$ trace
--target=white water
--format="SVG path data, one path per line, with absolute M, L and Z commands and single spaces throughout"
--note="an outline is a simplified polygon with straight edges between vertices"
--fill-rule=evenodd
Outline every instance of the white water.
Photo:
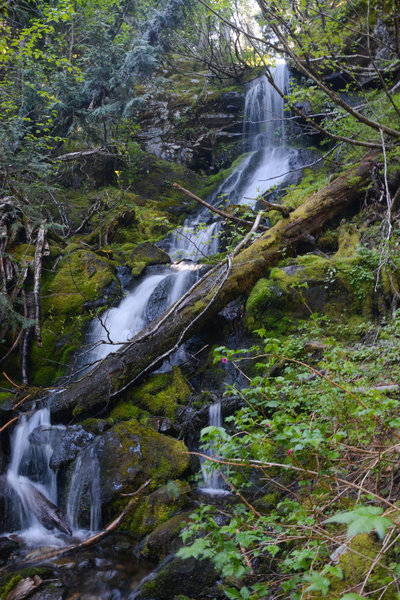
M 225 495 L 229 493 L 224 487 L 224 481 L 218 469 L 214 469 L 202 459 L 201 464 L 201 468 L 203 477 L 204 485 L 200 488 L 202 492 L 211 495 Z M 222 403 L 218 402 L 209 406 L 209 426 L 222 427 L 221 404 Z M 208 456 L 213 457 L 215 456 L 215 452 L 212 447 L 208 452 Z
M 184 227 L 177 229 L 169 238 L 167 250 L 173 264 L 156 274 L 148 275 L 116 308 L 108 309 L 100 319 L 93 322 L 89 335 L 89 342 L 97 345 L 86 359 L 89 363 L 106 357 L 110 352 L 114 352 L 146 326 L 150 322 L 179 299 L 195 280 L 193 276 L 194 263 L 203 257 L 211 256 L 218 252 L 219 242 L 218 238 L 221 228 L 220 219 L 203 206 L 197 215 L 186 221 Z M 285 138 L 285 116 L 283 99 L 268 82 L 265 76 L 261 76 L 248 85 L 245 102 L 243 132 L 243 145 L 247 154 L 231 174 L 208 200 L 210 204 L 247 204 L 254 207 L 257 196 L 264 194 L 274 186 L 284 180 L 291 161 L 296 159 L 297 151 L 287 146 Z M 279 63 L 273 70 L 274 81 L 285 94 L 290 83 L 286 63 Z M 147 310 L 151 303 L 151 311 Z
M 70 483 L 67 499 L 67 519 L 76 535 L 80 535 L 84 538 L 88 528 L 93 532 L 98 531 L 101 526 L 101 510 L 100 487 L 100 468 L 94 445 L 91 445 L 80 453 L 75 461 Z M 81 521 L 80 508 L 86 493 L 89 500 L 89 505 L 88 509 L 90 516 L 85 529 Z
M 7 476 L 8 483 L 18 495 L 20 502 L 13 507 L 14 513 L 16 513 L 27 544 L 34 545 L 49 543 L 58 545 L 63 543 L 58 540 L 60 533 L 55 529 L 50 533 L 38 520 L 34 514 L 36 500 L 34 491 L 35 489 L 53 504 L 57 504 L 57 495 L 56 474 L 50 467 L 50 460 L 52 453 L 52 448 L 47 443 L 40 446 L 30 443 L 30 434 L 38 427 L 50 427 L 50 408 L 43 408 L 38 410 L 30 417 L 23 415 L 14 431 L 11 442 L 12 451 Z
M 218 252 L 218 237 L 221 227 L 220 220 L 203 207 L 196 217 L 190 219 L 170 237 L 168 251 L 173 263 L 170 267 L 158 267 L 142 279 L 117 307 L 108 310 L 92 323 L 88 339 L 95 347 L 87 354 L 86 361 L 89 365 L 115 351 L 128 341 L 182 296 L 199 275 L 199 268 L 195 261 Z M 244 204 L 255 205 L 257 196 L 264 194 L 274 185 L 283 181 L 292 161 L 296 159 L 297 152 L 285 144 L 284 102 L 263 76 L 249 84 L 246 96 L 243 144 L 247 154 L 231 174 L 208 200 L 212 204 Z M 11 461 L 7 476 L 9 483 L 20 497 L 20 505 L 16 507 L 25 539 L 32 544 L 61 544 L 61 534 L 45 529 L 31 513 L 32 500 L 31 484 L 53 503 L 57 503 L 56 475 L 49 466 L 52 449 L 47 445 L 35 448 L 29 441 L 29 435 L 39 426 L 51 426 L 49 409 L 41 409 L 29 418 L 23 416 L 13 435 Z M 84 525 L 94 531 L 100 527 L 100 491 L 98 462 L 93 447 L 81 452 L 75 461 L 66 503 L 68 521 L 76 534 L 83 527 L 78 513 L 84 496 L 91 505 L 86 507 L 90 522 Z M 207 471 L 203 490 L 213 494 L 224 493 L 220 476 L 214 471 Z M 281 64 L 274 69 L 274 78 L 281 90 L 286 91 L 288 84 L 287 65 Z M 210 406 L 210 424 L 221 426 L 220 405 Z M 185 360 L 185 353 L 182 348 L 172 360 Z

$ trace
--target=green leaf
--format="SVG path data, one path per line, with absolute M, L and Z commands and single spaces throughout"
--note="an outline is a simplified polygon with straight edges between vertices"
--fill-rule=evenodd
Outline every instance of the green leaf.
M 320 573 L 316 572 L 310 572 L 312 573 L 304 575 L 304 579 L 306 582 L 310 582 L 310 584 L 305 591 L 319 591 L 324 596 L 326 596 L 329 590 L 331 583 L 329 579 L 325 577 Z
M 329 518 L 326 522 L 329 523 L 343 523 L 347 525 L 347 537 L 351 537 L 358 534 L 364 533 L 368 533 L 375 530 L 381 539 L 383 539 L 387 528 L 393 526 L 393 523 L 388 518 L 381 516 L 384 510 L 380 507 L 358 505 L 351 511 L 340 513 Z

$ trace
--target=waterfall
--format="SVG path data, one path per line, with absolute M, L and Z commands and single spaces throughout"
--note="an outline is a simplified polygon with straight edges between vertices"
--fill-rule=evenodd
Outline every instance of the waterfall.
M 11 457 L 7 475 L 7 483 L 15 492 L 19 502 L 14 503 L 11 509 L 14 515 L 14 519 L 24 533 L 24 538 L 28 544 L 36 545 L 42 543 L 63 544 L 59 539 L 59 531 L 70 534 L 70 529 L 61 514 L 57 506 L 57 473 L 50 468 L 50 461 L 53 451 L 49 443 L 38 445 L 31 442 L 31 434 L 39 428 L 51 428 L 50 419 L 50 409 L 46 407 L 35 411 L 30 417 L 22 415 L 19 423 L 15 429 L 11 441 Z M 53 530 L 53 534 L 49 534 L 49 530 Z
M 34 531 L 31 544 L 47 543 L 60 544 L 60 534 L 48 533 L 55 527 L 67 533 L 71 526 L 75 534 L 84 527 L 93 531 L 99 529 L 101 520 L 100 477 L 95 444 L 81 451 L 72 465 L 66 503 L 68 524 L 62 518 L 57 507 L 57 473 L 50 468 L 52 449 L 49 444 L 36 445 L 31 443 L 30 436 L 39 427 L 50 427 L 50 408 L 42 408 L 29 417 L 22 416 L 11 439 L 11 460 L 6 479 L 18 499 L 13 509 L 26 540 L 28 531 Z M 127 294 L 117 307 L 110 308 L 92 322 L 87 341 L 94 347 L 85 354 L 86 368 L 121 347 L 180 298 L 200 275 L 199 259 L 215 254 L 219 248 L 220 219 L 203 207 L 196 216 L 187 220 L 184 225 L 166 238 L 164 245 L 171 258 L 171 265 L 152 267 Z M 243 129 L 243 143 L 246 153 L 241 162 L 208 200 L 209 204 L 247 204 L 254 206 L 257 196 L 264 194 L 275 185 L 285 180 L 286 174 L 297 157 L 297 152 L 285 142 L 284 102 L 263 75 L 247 85 Z M 204 491 L 214 494 L 225 493 L 221 477 L 216 471 L 204 468 Z M 283 92 L 288 89 L 288 72 L 285 64 L 277 64 L 273 71 L 274 79 Z M 221 426 L 221 405 L 216 403 L 209 408 L 209 425 Z M 185 360 L 185 351 L 182 347 L 168 364 Z M 40 519 L 40 510 L 44 505 L 51 516 Z
M 218 470 L 206 465 L 205 460 L 202 460 L 201 467 L 203 477 L 204 485 L 200 488 L 202 492 L 212 495 L 224 495 L 228 493 L 224 488 L 224 481 Z M 222 427 L 221 404 L 222 403 L 218 402 L 209 406 L 209 426 Z M 216 456 L 213 447 L 206 453 L 211 457 Z
M 185 225 L 166 237 L 164 246 L 171 258 L 171 267 L 154 267 L 152 273 L 142 278 L 135 287 L 121 302 L 119 306 L 108 310 L 92 323 L 87 341 L 94 346 L 85 359 L 88 364 L 106 357 L 110 352 L 114 352 L 179 299 L 194 282 L 199 275 L 197 260 L 218 253 L 221 227 L 220 218 L 202 206 L 197 215 L 186 220 Z M 284 180 L 291 163 L 296 160 L 297 151 L 285 144 L 284 100 L 269 83 L 264 75 L 248 84 L 246 92 L 243 129 L 243 144 L 247 153 L 241 162 L 207 201 L 213 205 L 222 203 L 254 205 L 258 196 Z M 282 62 L 271 69 L 275 82 L 284 93 L 289 89 L 289 77 L 286 63 Z M 181 351 L 178 356 L 185 358 Z
M 84 528 L 93 532 L 99 530 L 101 526 L 100 474 L 100 467 L 96 453 L 95 446 L 92 445 L 80 453 L 76 459 L 73 467 L 67 500 L 67 518 L 74 531 L 78 531 Z M 82 506 L 86 509 L 86 514 L 82 514 Z

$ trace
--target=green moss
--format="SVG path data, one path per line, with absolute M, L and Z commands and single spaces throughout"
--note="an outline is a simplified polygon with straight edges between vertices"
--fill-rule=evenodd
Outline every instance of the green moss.
M 14 399 L 14 395 L 10 393 L 6 392 L 0 392 L 0 407 L 3 403 L 6 404 L 7 404 Z
M 178 405 L 184 403 L 187 399 L 190 393 L 190 389 L 185 381 L 179 368 L 173 367 L 172 374 L 164 373 L 154 375 L 150 378 L 138 388 L 134 390 L 131 396 L 131 401 L 154 415 L 159 415 L 174 418 Z
M 42 284 L 42 346 L 33 345 L 32 352 L 32 360 L 35 385 L 46 386 L 52 383 L 57 376 L 61 375 L 68 366 L 75 351 L 80 347 L 84 330 L 87 323 L 92 317 L 89 309 L 85 308 L 85 304 L 95 301 L 102 293 L 105 288 L 114 282 L 117 290 L 119 285 L 114 274 L 112 262 L 92 252 L 76 247 L 76 244 L 70 244 L 66 249 L 62 260 L 56 273 L 48 275 Z
M 185 443 L 161 434 L 135 420 L 120 422 L 105 434 L 104 447 L 104 453 L 101 458 L 101 468 L 102 488 L 106 493 L 115 492 L 105 504 L 104 509 L 106 519 L 115 518 L 122 510 L 126 504 L 126 499 L 121 498 L 120 492 L 131 492 L 149 478 L 151 482 L 148 489 L 153 490 L 171 480 L 180 478 L 188 468 L 190 460 Z
M 5 600 L 8 595 L 13 588 L 21 581 L 22 577 L 22 575 L 18 574 L 14 576 L 13 576 L 9 579 L 5 585 L 0 588 L 0 597 Z
M 327 600 L 336 600 L 342 596 L 349 589 L 357 589 L 363 582 L 373 562 L 376 558 L 381 548 L 381 544 L 376 539 L 373 535 L 364 533 L 355 536 L 348 543 L 348 550 L 340 556 L 339 565 L 343 573 L 343 579 L 341 580 L 335 577 L 331 579 L 331 585 L 327 596 Z M 369 577 L 364 593 L 374 600 L 381 598 L 385 600 L 394 600 L 397 596 L 392 585 L 388 589 L 382 596 L 382 586 L 389 584 L 393 581 L 392 577 L 379 560 Z M 384 563 L 390 560 L 387 555 L 382 560 Z M 314 592 L 312 597 L 322 597 Z M 312 598 L 309 594 L 306 598 Z M 371 594 L 374 590 L 378 590 L 376 592 Z
M 112 421 L 115 422 L 134 419 L 138 418 L 140 416 L 145 416 L 149 414 L 145 411 L 139 407 L 126 401 L 120 401 L 112 410 L 109 416 Z
M 24 578 L 32 578 L 36 575 L 44 578 L 52 575 L 53 573 L 49 568 L 43 567 L 35 568 L 33 567 L 29 568 L 29 567 L 16 572 L 8 573 L 0 577 L 0 598 L 4 600 L 13 588 Z
M 285 206 L 290 207 L 295 209 L 302 205 L 311 196 L 323 188 L 329 183 L 331 176 L 329 173 L 327 168 L 322 168 L 313 170 L 306 167 L 303 172 L 303 176 L 299 182 L 290 186 L 288 193 L 283 196 L 279 201 Z M 273 211 L 270 216 L 271 226 L 276 224 L 282 218 L 281 214 Z
M 143 244 L 136 246 L 130 254 L 129 259 L 126 261 L 128 265 L 132 267 L 131 275 L 135 277 L 139 276 L 148 265 L 166 264 L 170 262 L 170 257 L 166 252 L 155 245 L 145 241 Z
M 54 315 L 68 315 L 80 313 L 85 302 L 94 301 L 99 295 L 103 288 L 110 284 L 115 278 L 111 263 L 92 252 L 85 250 L 67 247 L 59 268 L 54 276 L 45 283 L 43 291 L 45 297 L 44 308 L 50 318 Z
M 252 290 L 246 304 L 246 326 L 251 330 L 264 327 L 273 333 L 286 333 L 288 321 L 307 318 L 312 313 L 318 312 L 337 323 L 342 323 L 344 316 L 356 318 L 358 314 L 364 318 L 371 319 L 374 312 L 378 310 L 376 302 L 374 271 L 377 267 L 377 257 L 376 252 L 360 244 L 360 233 L 353 224 L 343 221 L 338 232 L 338 248 L 333 256 L 328 257 L 313 253 L 306 254 L 290 260 L 292 264 L 284 267 L 276 267 L 271 270 L 269 278 L 260 279 Z M 388 303 L 391 292 L 387 285 L 386 297 Z
M 269 329 L 273 329 L 275 324 L 281 321 L 284 314 L 285 301 L 287 296 L 287 286 L 281 282 L 276 280 L 263 278 L 258 281 L 252 290 L 246 304 L 246 327 L 251 330 L 265 326 Z
M 277 492 L 273 492 L 266 494 L 261 498 L 257 499 L 254 503 L 255 508 L 260 512 L 264 514 L 270 514 L 271 510 L 275 509 L 281 498 L 281 495 Z
M 146 542 L 142 551 L 142 555 L 149 558 L 153 558 L 159 560 L 171 554 L 182 542 L 179 535 L 189 519 L 190 515 L 192 514 L 192 510 L 186 510 L 185 512 L 181 512 L 158 525 L 146 538 Z
M 160 488 L 145 498 L 138 507 L 124 524 L 124 528 L 127 528 L 136 538 L 140 538 L 152 531 L 170 518 L 180 509 L 186 504 L 187 495 L 190 491 L 190 487 L 188 483 L 183 481 L 175 480 Z

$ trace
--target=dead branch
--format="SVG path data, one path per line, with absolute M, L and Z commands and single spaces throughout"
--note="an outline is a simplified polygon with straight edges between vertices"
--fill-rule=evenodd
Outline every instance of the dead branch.
M 62 161 L 64 162 L 73 161 L 83 157 L 85 157 L 96 154 L 102 155 L 113 156 L 118 156 L 115 154 L 113 154 L 107 151 L 107 148 L 103 147 L 97 147 L 97 148 L 80 151 L 72 152 L 56 157 L 56 160 Z
M 213 212 L 221 216 L 225 219 L 244 225 L 248 227 L 252 227 L 253 223 L 244 219 L 237 217 L 219 209 L 213 206 L 197 196 L 193 193 L 179 185 L 176 181 L 173 186 L 186 194 L 190 197 L 194 199 L 198 202 L 206 207 Z M 259 223 L 258 228 L 263 231 L 267 231 L 269 229 L 265 226 L 260 224 Z

